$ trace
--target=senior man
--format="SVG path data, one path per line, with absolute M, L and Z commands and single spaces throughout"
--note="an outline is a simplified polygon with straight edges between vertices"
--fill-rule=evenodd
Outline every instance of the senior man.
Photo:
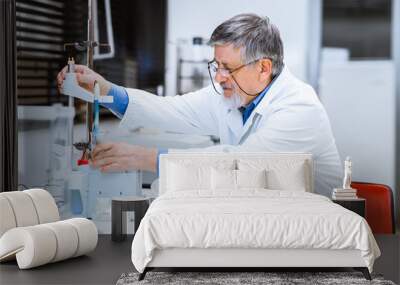
M 158 97 L 141 90 L 126 88 L 112 84 L 96 73 L 84 66 L 76 66 L 77 79 L 82 85 L 91 86 L 95 80 L 100 83 L 101 95 L 110 95 L 114 97 L 114 103 L 104 105 L 122 119 L 121 125 L 132 128 L 141 127 L 157 128 L 166 131 L 219 136 L 221 144 L 203 149 L 205 151 L 222 151 L 226 152 L 249 151 L 278 152 L 303 152 L 312 153 L 315 167 L 315 191 L 329 197 L 333 187 L 340 186 L 341 164 L 327 115 L 312 87 L 306 84 L 293 76 L 283 62 L 283 44 L 278 30 L 267 17 L 262 17 L 252 14 L 240 14 L 222 23 L 213 31 L 209 43 L 214 49 L 214 59 L 210 62 L 208 67 L 213 84 L 198 91 L 179 96 Z M 92 165 L 104 171 L 113 171 L 138 169 L 156 171 L 160 150 L 121 143 L 110 143 L 97 145 L 92 154 Z M 59 86 L 64 78 L 65 69 L 58 74 Z

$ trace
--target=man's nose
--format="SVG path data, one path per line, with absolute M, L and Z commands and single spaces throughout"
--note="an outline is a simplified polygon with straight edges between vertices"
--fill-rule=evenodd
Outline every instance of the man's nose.
M 227 78 L 226 77 L 221 75 L 220 72 L 217 72 L 215 76 L 215 81 L 220 84 L 221 83 L 226 82 L 227 80 Z

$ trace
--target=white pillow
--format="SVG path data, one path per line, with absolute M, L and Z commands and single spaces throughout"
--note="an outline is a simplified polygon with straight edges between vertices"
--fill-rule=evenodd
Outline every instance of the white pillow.
M 236 170 L 237 182 L 237 188 L 267 188 L 267 172 L 264 168 L 263 170 Z
M 214 190 L 222 190 L 220 189 L 229 190 L 235 190 L 236 188 L 236 170 L 224 169 L 220 169 L 212 168 L 211 171 L 211 188 Z
M 294 161 L 269 170 L 267 173 L 268 189 L 279 190 L 302 191 L 306 191 L 307 184 L 306 177 L 305 162 Z
M 295 159 L 238 159 L 238 167 L 240 170 L 255 171 L 262 169 L 266 170 L 267 189 L 276 190 L 305 191 L 311 187 L 310 186 L 311 181 L 307 178 L 310 171 L 307 164 L 307 161 Z
M 234 190 L 238 190 L 242 188 L 267 188 L 267 178 L 265 169 L 261 170 L 236 170 L 218 169 L 212 168 L 211 172 L 212 190 L 228 190 L 232 191 Z
M 167 180 L 167 191 L 183 191 L 197 189 L 210 189 L 211 186 L 210 167 L 197 167 L 192 165 L 188 166 L 183 164 L 169 163 L 167 169 L 168 173 Z

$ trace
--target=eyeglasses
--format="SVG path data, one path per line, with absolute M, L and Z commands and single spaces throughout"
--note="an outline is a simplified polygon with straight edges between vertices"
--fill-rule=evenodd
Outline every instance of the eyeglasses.
M 238 71 L 244 67 L 254 63 L 260 60 L 261 59 L 258 59 L 242 65 L 232 70 L 225 68 L 219 68 L 217 63 L 215 59 L 209 62 L 208 63 L 208 69 L 211 81 L 215 91 L 215 92 L 220 95 L 224 94 L 222 89 L 217 87 L 217 83 L 215 82 L 215 78 L 218 72 L 221 76 L 225 77 L 229 77 L 231 76 L 235 82 L 239 87 L 241 89 L 235 78 L 233 77 L 233 73 L 237 72 Z

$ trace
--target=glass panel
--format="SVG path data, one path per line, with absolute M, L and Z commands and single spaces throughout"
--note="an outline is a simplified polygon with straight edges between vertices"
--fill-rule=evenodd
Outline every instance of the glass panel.
M 355 0 L 325 0 L 323 3 L 323 46 L 330 47 L 342 47 L 350 49 L 350 58 L 374 58 L 387 59 L 391 57 L 391 0 L 365 0 L 361 1 Z

